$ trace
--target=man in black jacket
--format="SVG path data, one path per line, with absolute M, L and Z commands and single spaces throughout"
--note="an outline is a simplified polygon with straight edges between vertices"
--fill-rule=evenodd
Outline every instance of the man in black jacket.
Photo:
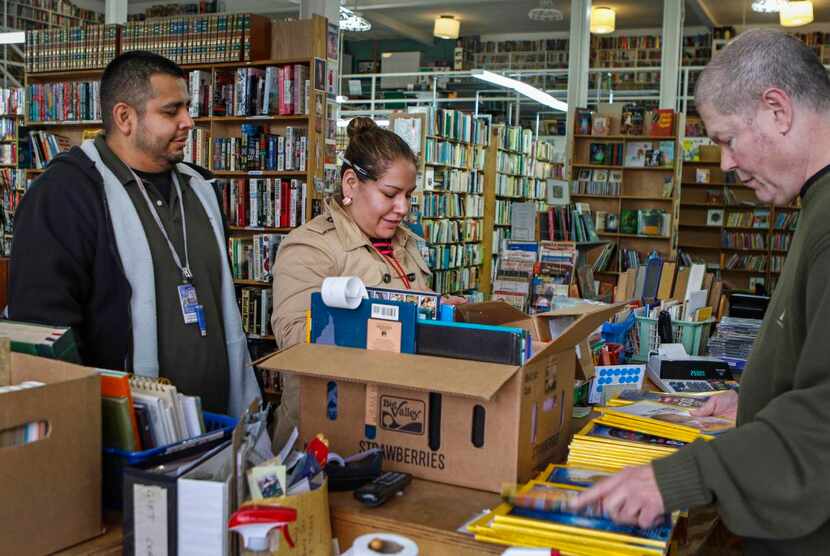
M 23 198 L 16 215 L 11 261 L 9 317 L 13 319 L 73 327 L 84 365 L 132 371 L 139 375 L 168 377 L 184 393 L 201 396 L 205 410 L 238 414 L 257 394 L 226 255 L 221 214 L 207 170 L 180 163 L 193 121 L 188 112 L 189 96 L 184 72 L 174 63 L 150 52 L 131 52 L 115 58 L 106 69 L 99 87 L 104 134 L 56 157 Z

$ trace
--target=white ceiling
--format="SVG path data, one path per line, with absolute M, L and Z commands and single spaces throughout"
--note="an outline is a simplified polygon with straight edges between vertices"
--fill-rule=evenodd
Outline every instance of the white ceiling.
M 346 6 L 356 9 L 373 23 L 373 31 L 359 34 L 351 33 L 346 36 L 347 40 L 377 40 L 387 38 L 418 38 L 431 40 L 433 22 L 439 15 L 450 14 L 461 20 L 461 35 L 519 34 L 545 32 L 568 32 L 569 26 L 570 0 L 554 0 L 554 6 L 563 12 L 565 20 L 558 22 L 538 22 L 528 19 L 527 12 L 540 4 L 538 0 L 345 0 Z M 758 14 L 750 10 L 751 0 L 682 0 L 685 5 L 685 27 L 720 25 L 744 25 L 777 24 L 778 14 Z M 595 5 L 611 6 L 617 13 L 617 30 L 660 28 L 664 0 L 595 0 Z M 299 0 L 224 0 L 227 11 L 263 13 L 278 17 L 295 17 L 299 10 Z M 194 1 L 190 0 L 162 0 L 136 1 L 128 0 L 129 13 L 140 12 L 153 5 Z M 816 22 L 830 23 L 830 0 L 813 0 Z M 80 7 L 104 11 L 104 0 L 73 0 Z

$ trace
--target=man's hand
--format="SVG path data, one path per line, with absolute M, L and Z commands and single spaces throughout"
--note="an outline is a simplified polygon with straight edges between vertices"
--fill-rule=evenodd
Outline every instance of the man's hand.
M 616 523 L 637 526 L 641 528 L 650 528 L 660 523 L 664 518 L 665 509 L 651 465 L 627 468 L 616 474 L 600 481 L 594 486 L 570 501 L 568 509 L 577 510 L 600 503 L 603 512 Z
M 735 391 L 731 390 L 724 393 L 711 396 L 707 402 L 701 407 L 691 411 L 691 415 L 700 417 L 709 416 L 723 417 L 734 421 L 736 420 L 738 403 L 738 395 Z

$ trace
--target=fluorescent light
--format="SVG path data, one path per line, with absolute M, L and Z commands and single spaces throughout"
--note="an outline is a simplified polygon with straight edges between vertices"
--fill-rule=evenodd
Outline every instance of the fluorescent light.
M 21 44 L 25 43 L 25 32 L 8 32 L 4 33 L 0 33 L 0 44 Z
M 765 13 L 772 13 L 779 12 L 782 4 L 786 2 L 786 0 L 756 0 L 751 3 L 751 8 L 754 12 Z
M 541 90 L 526 83 L 498 74 L 484 70 L 472 70 L 472 76 L 485 81 L 507 88 L 514 90 L 546 106 L 565 112 L 569 109 L 567 103 L 559 100 Z
M 460 27 L 460 21 L 455 19 L 450 15 L 442 15 L 435 20 L 434 27 L 434 36 L 443 39 L 456 39 L 459 37 Z
M 813 21 L 813 2 L 809 1 L 791 1 L 781 6 L 780 17 L 780 24 L 785 27 L 793 27 L 805 25 Z
M 337 95 L 335 101 L 336 99 L 336 103 L 340 104 L 344 102 L 349 100 L 350 99 L 346 96 L 342 95 Z
M 593 7 L 591 11 L 590 22 L 590 32 L 596 34 L 605 34 L 613 32 L 615 29 L 615 12 L 612 8 L 606 7 Z

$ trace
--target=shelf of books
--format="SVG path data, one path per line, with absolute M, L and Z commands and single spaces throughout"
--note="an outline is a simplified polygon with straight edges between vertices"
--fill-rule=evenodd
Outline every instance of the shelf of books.
M 103 22 L 104 14 L 80 8 L 65 0 L 34 0 L 24 1 L 6 0 L 4 25 L 11 29 L 24 30 L 24 31 L 54 27 L 68 27 Z
M 733 172 L 724 172 L 720 166 L 720 149 L 705 137 L 699 119 L 689 115 L 686 126 L 687 137 L 683 141 L 683 167 L 681 187 L 678 252 L 680 261 L 686 264 L 705 263 L 709 271 L 719 271 L 724 280 L 734 288 L 754 290 L 757 284 L 771 293 L 777 281 L 799 217 L 799 206 L 777 207 L 759 202 L 753 191 L 741 183 Z
M 2 229 L 3 237 L 0 243 L 0 256 L 6 257 L 10 255 L 13 230 L 14 213 L 28 185 L 25 172 L 18 169 L 20 151 L 18 139 L 19 127 L 24 115 L 24 90 L 20 88 L 1 88 L 0 93 L 0 191 L 2 191 Z
M 593 271 L 605 282 L 615 282 L 616 276 L 630 268 L 642 265 L 650 253 L 657 252 L 666 260 L 673 259 L 675 254 L 677 209 L 676 183 L 679 170 L 674 112 L 670 110 L 648 111 L 628 104 L 624 107 L 612 105 L 603 113 L 581 110 L 577 112 L 572 161 L 570 199 L 579 206 L 588 206 L 593 214 L 597 236 L 608 242 L 593 262 Z
M 261 18 L 239 14 L 178 17 L 142 22 L 132 22 L 109 33 L 97 34 L 98 46 L 107 48 L 112 38 L 121 36 L 121 50 L 141 48 L 178 59 L 185 70 L 192 99 L 190 114 L 194 121 L 185 151 L 185 160 L 209 169 L 217 179 L 216 185 L 230 233 L 229 252 L 245 329 L 250 338 L 267 340 L 272 348 L 274 336 L 270 326 L 272 265 L 279 242 L 288 232 L 320 212 L 322 201 L 313 184 L 322 182 L 324 128 L 330 126 L 325 113 L 325 91 L 314 84 L 326 81 L 314 59 L 326 59 L 326 22 L 323 17 L 294 23 L 303 27 L 304 44 L 292 44 L 293 57 L 280 57 L 279 52 L 261 57 L 265 43 L 270 48 L 270 29 L 263 28 Z M 26 131 L 20 135 L 30 155 L 23 166 L 31 179 L 40 173 L 54 156 L 101 131 L 101 114 L 98 95 L 101 70 L 117 52 L 115 48 L 89 60 L 90 66 L 71 72 L 53 72 L 51 58 L 41 60 L 37 49 L 27 50 L 27 67 L 44 69 L 26 73 Z M 205 59 L 200 40 L 181 32 L 184 19 L 193 27 L 212 27 L 223 20 L 226 50 L 216 49 Z M 172 50 L 171 41 L 164 40 L 166 30 L 190 47 Z
M 484 196 L 484 167 L 486 159 L 484 153 L 490 141 L 490 131 L 488 122 L 461 111 L 440 109 L 428 114 L 426 128 L 424 182 L 420 201 L 422 226 L 429 249 L 428 263 L 433 272 L 433 290 L 445 294 L 465 295 L 472 300 L 481 300 L 483 245 L 485 201 Z

